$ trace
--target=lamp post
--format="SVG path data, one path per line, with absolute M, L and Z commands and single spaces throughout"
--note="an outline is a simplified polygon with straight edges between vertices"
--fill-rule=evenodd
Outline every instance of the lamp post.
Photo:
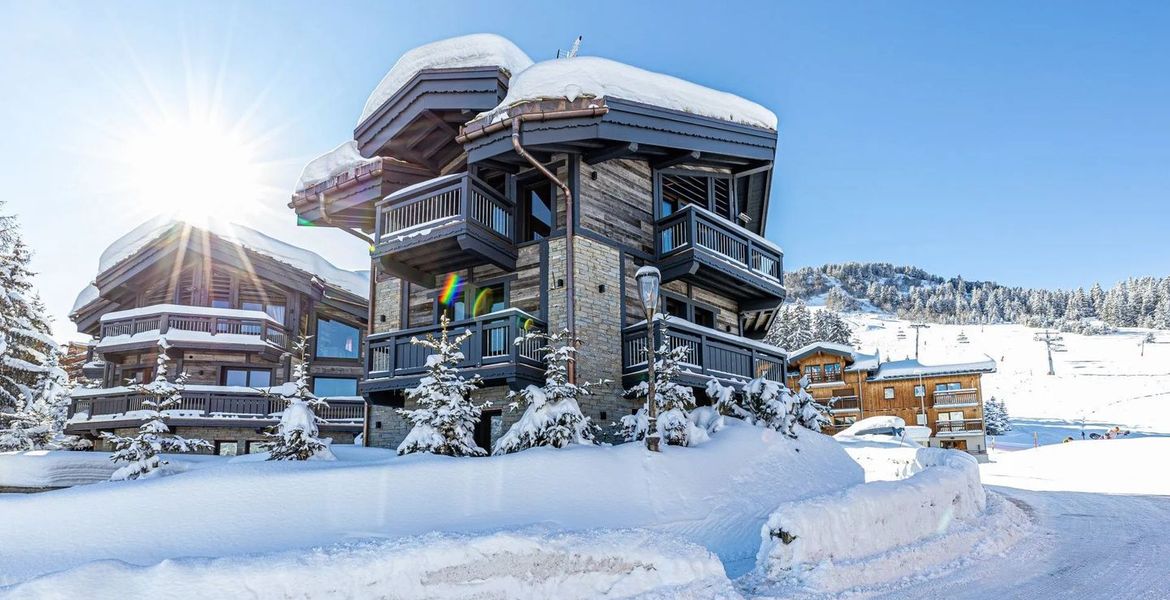
M 647 393 L 647 406 L 648 428 L 645 440 L 647 449 L 654 452 L 660 451 L 660 439 L 658 435 L 656 425 L 658 409 L 656 400 L 655 377 L 655 367 L 656 349 L 654 343 L 654 319 L 659 298 L 659 291 L 661 275 L 657 267 L 645 266 L 639 269 L 635 276 L 639 289 L 639 295 L 645 312 L 647 328 L 646 353 L 648 386 Z

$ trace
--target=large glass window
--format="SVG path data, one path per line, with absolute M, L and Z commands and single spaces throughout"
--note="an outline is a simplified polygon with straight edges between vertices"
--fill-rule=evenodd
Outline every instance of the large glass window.
M 457 285 L 449 294 L 443 293 L 441 289 L 437 299 L 439 308 L 435 318 L 437 323 L 441 314 L 446 314 L 449 320 L 454 321 L 460 321 L 467 318 L 467 312 L 466 291 L 461 285 Z
M 499 311 L 505 309 L 507 306 L 505 295 L 505 286 L 502 282 L 498 284 L 477 287 L 475 291 L 475 297 L 472 308 L 472 316 L 477 317 Z
M 958 390 L 962 389 L 960 382 L 951 382 L 945 383 L 935 384 L 934 389 L 935 392 L 942 392 Z
M 223 385 L 255 388 L 271 386 L 271 370 L 233 368 L 225 368 L 222 375 Z
M 329 377 L 316 377 L 313 381 L 313 394 L 322 398 L 350 396 L 357 396 L 357 379 L 351 378 Z
M 554 225 L 555 193 L 552 183 L 544 179 L 540 179 L 518 187 L 518 198 L 521 211 L 520 215 L 522 224 L 519 241 L 528 241 L 546 238 L 550 235 Z
M 360 332 L 357 327 L 343 322 L 322 317 L 318 317 L 317 321 L 315 357 L 320 358 L 331 358 L 354 359 L 359 358 L 360 346 Z

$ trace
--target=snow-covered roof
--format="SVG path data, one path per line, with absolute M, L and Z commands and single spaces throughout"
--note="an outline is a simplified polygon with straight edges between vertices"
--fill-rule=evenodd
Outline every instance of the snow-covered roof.
M 846 370 L 871 370 L 877 368 L 880 361 L 879 354 L 867 354 L 859 352 L 849 345 L 823 341 L 809 344 L 795 351 L 789 355 L 789 361 L 794 362 L 818 352 L 824 352 L 849 357 L 852 362 Z
M 915 359 L 910 359 L 881 363 L 872 377 L 868 378 L 872 381 L 911 378 L 921 376 L 935 376 L 968 373 L 975 373 L 994 372 L 996 368 L 996 362 L 988 356 L 985 360 L 965 363 L 926 365 Z
M 70 313 L 74 313 L 83 307 L 98 299 L 100 297 L 100 293 L 98 289 L 94 284 L 90 283 L 84 288 L 81 291 L 76 298 Z
M 713 118 L 775 130 L 778 122 L 776 115 L 761 105 L 730 93 L 719 91 L 679 78 L 646 70 L 605 58 L 586 56 L 542 61 L 512 76 L 507 95 L 498 107 L 484 114 L 490 123 L 503 119 L 507 110 L 516 104 L 543 99 L 566 99 L 570 101 L 583 97 L 612 97 Z
M 104 273 L 135 254 L 177 226 L 184 226 L 208 232 L 233 243 L 318 277 L 326 283 L 364 298 L 368 294 L 369 272 L 345 270 L 337 267 L 316 253 L 276 239 L 243 225 L 212 219 L 197 225 L 166 216 L 159 216 L 145 222 L 112 243 L 100 256 L 98 273 Z M 79 294 L 72 311 L 77 310 L 97 299 L 98 289 L 90 285 Z
M 356 142 L 351 140 L 342 144 L 309 162 L 303 169 L 294 191 L 300 192 L 340 174 L 371 163 L 378 162 L 378 158 L 364 158 L 358 150 Z
M 404 53 L 382 79 L 367 99 L 357 124 L 361 124 L 417 74 L 422 70 L 485 67 L 499 67 L 513 75 L 531 66 L 534 62 L 524 52 L 508 39 L 495 34 L 480 33 L 445 39 L 419 46 Z

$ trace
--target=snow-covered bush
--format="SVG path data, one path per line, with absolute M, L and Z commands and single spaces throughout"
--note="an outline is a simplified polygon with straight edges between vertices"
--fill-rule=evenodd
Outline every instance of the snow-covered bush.
M 793 396 L 791 404 L 795 422 L 800 425 L 815 432 L 821 432 L 823 428 L 832 422 L 828 408 L 814 399 L 807 391 L 808 383 L 807 377 L 802 377 L 797 391 Z
M 672 349 L 664 342 L 656 351 L 655 368 L 655 399 L 658 411 L 656 430 L 660 438 L 668 444 L 685 446 L 698 444 L 707 439 L 706 431 L 695 426 L 688 418 L 688 414 L 695 406 L 695 398 L 690 387 L 678 382 L 680 364 L 687 356 L 689 349 L 685 344 Z M 649 429 L 646 403 L 636 414 L 621 417 L 621 435 L 628 441 L 644 440 Z M 648 383 L 644 381 L 627 390 L 627 395 L 647 401 L 649 390 Z
M 412 338 L 410 343 L 428 348 L 434 352 L 426 358 L 426 373 L 421 379 L 419 385 L 406 392 L 407 399 L 413 401 L 418 408 L 397 410 L 413 425 L 411 430 L 397 449 L 400 455 L 423 452 L 453 456 L 482 456 L 488 453 L 474 441 L 474 430 L 487 403 L 475 404 L 469 396 L 481 383 L 478 375 L 469 380 L 461 376 L 458 364 L 465 358 L 459 347 L 472 335 L 469 330 L 452 339 L 448 334 L 449 319 L 444 313 L 440 322 L 441 328 L 439 338 L 429 334 L 426 339 Z
M 986 433 L 990 435 L 1002 435 L 1013 429 L 1007 411 L 1005 403 L 992 397 L 984 401 L 984 416 Z
M 34 388 L 30 390 L 23 403 L 15 412 L 0 414 L 0 422 L 4 427 L 0 431 L 0 451 L 55 449 L 71 449 L 79 443 L 76 437 L 63 435 L 67 409 L 70 399 L 67 392 L 68 376 L 58 365 L 59 353 L 55 348 L 50 350 L 43 372 Z
M 571 444 L 594 444 L 596 426 L 580 410 L 578 397 L 589 394 L 590 382 L 578 385 L 568 382 L 568 366 L 575 358 L 577 340 L 569 341 L 569 332 L 565 330 L 558 333 L 529 332 L 515 340 L 516 346 L 539 340 L 544 342 L 541 351 L 545 365 L 545 384 L 541 387 L 530 385 L 520 391 L 511 391 L 508 395 L 510 410 L 516 410 L 526 404 L 524 414 L 495 444 L 492 454 L 504 454 L 540 446 L 564 447 Z
M 287 405 L 282 412 L 280 422 L 268 433 L 268 460 L 335 460 L 336 458 L 325 441 L 319 438 L 318 424 L 319 419 L 313 411 L 313 407 L 327 407 L 327 403 L 313 394 L 309 388 L 308 378 L 309 364 L 307 347 L 308 339 L 302 336 L 295 345 L 295 350 L 299 355 L 299 363 L 294 366 L 293 375 L 295 381 L 293 391 L 289 394 L 281 394 Z
M 212 448 L 209 443 L 200 439 L 187 439 L 177 436 L 167 436 L 170 430 L 164 421 L 168 418 L 164 411 L 180 406 L 185 379 L 185 374 L 178 375 L 173 383 L 167 379 L 168 345 L 165 338 L 159 340 L 159 350 L 156 362 L 156 377 L 151 383 L 134 385 L 136 393 L 143 396 L 142 409 L 136 413 L 145 421 L 139 428 L 139 433 L 132 437 L 118 436 L 109 432 L 102 432 L 102 437 L 115 447 L 115 451 L 110 458 L 114 463 L 127 463 L 112 474 L 111 481 L 117 481 L 156 476 L 162 472 L 158 468 L 168 463 L 160 457 L 160 453 L 186 452 Z
M 796 424 L 818 432 L 830 422 L 826 414 L 828 410 L 802 388 L 794 393 L 781 383 L 759 377 L 744 383 L 738 391 L 733 386 L 725 385 L 713 378 L 707 383 L 706 392 L 714 406 L 722 414 L 742 419 L 750 424 L 773 429 L 791 437 L 797 437 Z

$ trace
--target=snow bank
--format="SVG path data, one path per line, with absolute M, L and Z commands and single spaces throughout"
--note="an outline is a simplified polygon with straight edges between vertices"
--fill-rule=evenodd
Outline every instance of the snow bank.
M 343 173 L 377 161 L 379 158 L 364 158 L 358 150 L 356 142 L 351 140 L 312 160 L 303 169 L 295 189 L 297 193 Z
M 357 538 L 395 538 L 436 532 L 482 533 L 536 526 L 562 532 L 640 528 L 699 544 L 718 555 L 733 576 L 749 571 L 760 544 L 759 530 L 778 503 L 816 497 L 862 483 L 864 473 L 831 438 L 805 431 L 798 441 L 727 418 L 726 427 L 698 448 L 671 447 L 652 455 L 639 444 L 600 447 L 540 448 L 487 459 L 413 455 L 363 463 L 331 462 L 239 462 L 160 479 L 83 487 L 44 494 L 35 499 L 0 496 L 0 513 L 6 517 L 0 536 L 0 586 L 96 560 L 115 558 L 144 566 L 183 556 L 215 557 L 326 545 Z M 144 545 L 127 531 L 167 531 Z M 101 539 L 101 544 L 76 545 L 77 539 Z M 209 506 L 231 506 L 232 510 L 207 512 Z M 64 519 L 60 516 L 86 514 L 86 519 Z M 247 498 L 280 500 L 240 502 Z M 276 526 L 282 523 L 299 523 L 297 527 Z
M 975 518 L 986 509 L 987 499 L 979 478 L 979 466 L 973 457 L 957 451 L 924 448 L 919 450 L 918 458 L 925 468 L 907 479 L 899 481 L 879 481 L 811 499 L 782 504 L 772 515 L 762 530 L 763 540 L 757 558 L 758 566 L 769 578 L 780 579 L 823 564 L 871 557 L 945 533 L 956 522 Z
M 357 122 L 359 126 L 412 78 L 422 70 L 485 67 L 501 67 L 513 76 L 534 63 L 524 52 L 509 40 L 496 34 L 473 34 L 432 42 L 412 49 L 403 54 L 379 83 L 368 98 Z
M 536 64 L 512 76 L 507 95 L 499 106 L 485 114 L 489 122 L 502 120 L 507 110 L 516 104 L 543 99 L 567 99 L 571 101 L 581 97 L 612 97 L 714 118 L 775 130 L 778 122 L 775 114 L 758 104 L 732 94 L 712 89 L 675 77 L 646 70 L 600 57 L 576 57 L 548 60 Z
M 1012 452 L 997 452 L 992 455 L 992 462 L 981 466 L 984 480 L 990 485 L 1000 485 L 1023 489 L 1045 491 L 1064 491 L 1115 494 L 1170 495 L 1170 469 L 1160 465 L 1170 454 L 1170 436 L 1125 439 L 1077 441 Z
M 106 481 L 118 467 L 110 459 L 110 452 L 41 451 L 8 452 L 0 453 L 0 487 L 29 488 L 52 488 L 85 485 Z M 203 455 L 163 455 L 170 464 L 163 468 L 170 474 L 186 472 L 207 462 L 220 462 L 224 460 L 220 457 Z
M 152 597 L 164 590 L 182 590 L 183 597 L 253 597 L 259 589 L 266 598 L 352 598 L 369 596 L 374 589 L 383 598 L 442 598 L 447 599 L 510 598 L 557 599 L 626 598 L 652 592 L 667 598 L 683 592 L 697 598 L 738 597 L 717 558 L 699 546 L 644 532 L 623 531 L 574 534 L 501 533 L 479 536 L 431 535 L 394 541 L 376 541 L 342 544 L 300 552 L 291 552 L 226 559 L 182 559 L 142 568 L 115 561 L 104 561 L 38 579 L 10 589 L 9 598 L 90 597 L 95 590 L 110 589 L 110 582 L 116 581 L 119 597 Z

